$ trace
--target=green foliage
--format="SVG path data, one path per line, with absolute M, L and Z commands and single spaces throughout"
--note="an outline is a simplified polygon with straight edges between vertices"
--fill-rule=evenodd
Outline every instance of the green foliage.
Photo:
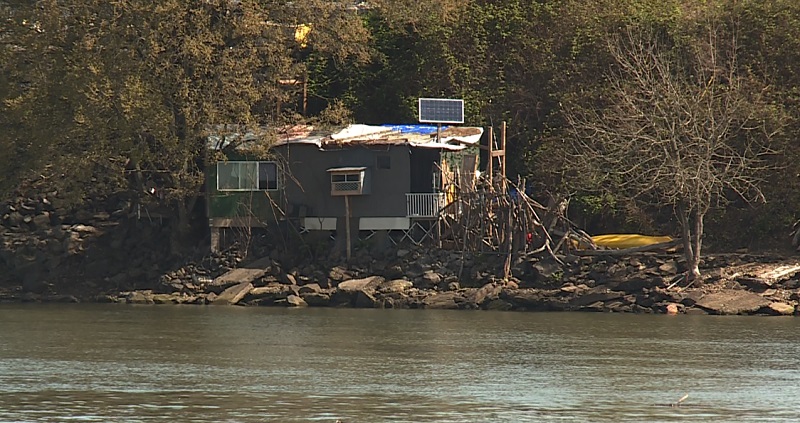
M 368 9 L 354 11 L 351 1 L 160 1 L 45 0 L 38 2 L 0 1 L 0 168 L 4 175 L 0 189 L 7 196 L 20 180 L 32 178 L 79 204 L 89 188 L 106 192 L 124 189 L 137 196 L 144 182 L 154 180 L 167 191 L 175 208 L 198 192 L 208 128 L 239 131 L 248 126 L 274 126 L 306 122 L 332 126 L 354 121 L 361 123 L 415 123 L 418 96 L 465 98 L 467 125 L 509 124 L 508 174 L 525 176 L 538 192 L 579 193 L 579 206 L 589 213 L 611 209 L 632 215 L 642 212 L 619 201 L 619 193 L 597 189 L 606 181 L 577 169 L 565 153 L 565 105 L 607 107 L 614 94 L 607 76 L 615 67 L 608 41 L 628 26 L 648 28 L 675 58 L 690 51 L 700 32 L 712 22 L 723 40 L 736 40 L 737 70 L 743 77 L 765 82 L 762 96 L 776 106 L 759 119 L 786 122 L 782 132 L 772 137 L 772 148 L 780 153 L 769 157 L 763 193 L 768 205 L 753 207 L 783 222 L 800 207 L 800 150 L 795 141 L 800 125 L 800 3 L 792 0 L 595 0 L 498 0 L 374 0 Z M 297 24 L 311 28 L 304 45 L 294 39 Z M 307 114 L 303 116 L 303 88 L 307 91 Z M 782 223 L 762 228 L 778 231 Z M 291 79 L 308 83 L 279 84 Z
M 219 0 L 201 2 L 161 1 L 154 7 L 152 2 L 62 1 L 48 0 L 15 7 L 7 20 L 12 29 L 3 36 L 2 125 L 12 130 L 1 132 L 0 143 L 13 146 L 2 159 L 8 182 L 42 172 L 61 192 L 81 192 L 97 178 L 94 172 L 131 173 L 137 178 L 119 178 L 120 186 L 107 189 L 129 189 L 138 193 L 144 180 L 152 180 L 178 206 L 195 195 L 202 181 L 201 168 L 206 134 L 230 127 L 233 132 L 282 120 L 274 105 L 288 102 L 293 95 L 276 82 L 301 72 L 300 47 L 293 37 L 297 21 L 311 24 L 313 37 L 307 49 L 333 60 L 364 60 L 366 32 L 355 15 L 321 1 L 294 2 L 294 7 Z

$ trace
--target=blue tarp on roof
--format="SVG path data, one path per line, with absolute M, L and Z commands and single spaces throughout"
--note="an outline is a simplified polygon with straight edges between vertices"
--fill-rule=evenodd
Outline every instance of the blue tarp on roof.
M 394 131 L 398 131 L 398 132 L 403 133 L 424 134 L 422 135 L 432 134 L 437 132 L 437 125 L 407 124 L 383 124 L 379 126 L 390 128 Z M 442 126 L 441 129 L 444 130 L 448 127 L 446 126 Z

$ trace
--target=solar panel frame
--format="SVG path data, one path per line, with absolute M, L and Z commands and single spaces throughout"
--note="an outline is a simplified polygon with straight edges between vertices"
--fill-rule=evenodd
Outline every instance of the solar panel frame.
M 464 99 L 419 98 L 418 102 L 419 112 L 419 122 L 424 123 L 464 123 Z

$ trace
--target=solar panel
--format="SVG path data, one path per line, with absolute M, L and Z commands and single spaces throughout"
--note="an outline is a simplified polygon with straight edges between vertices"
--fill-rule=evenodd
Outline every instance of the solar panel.
M 419 98 L 419 122 L 428 123 L 464 123 L 464 101 L 460 99 Z

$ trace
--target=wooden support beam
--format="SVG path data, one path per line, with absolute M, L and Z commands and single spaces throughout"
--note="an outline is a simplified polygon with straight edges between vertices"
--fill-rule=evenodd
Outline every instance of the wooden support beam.
M 493 176 L 493 128 L 494 127 L 490 126 L 487 131 L 488 135 L 488 162 L 486 170 L 487 170 L 489 186 L 491 187 L 493 186 L 492 182 Z
M 507 192 L 506 169 L 506 154 L 505 156 L 506 148 L 506 130 L 507 126 L 505 121 L 503 121 L 501 127 L 501 135 L 500 150 L 502 153 L 501 160 L 501 174 L 502 192 L 505 193 Z

